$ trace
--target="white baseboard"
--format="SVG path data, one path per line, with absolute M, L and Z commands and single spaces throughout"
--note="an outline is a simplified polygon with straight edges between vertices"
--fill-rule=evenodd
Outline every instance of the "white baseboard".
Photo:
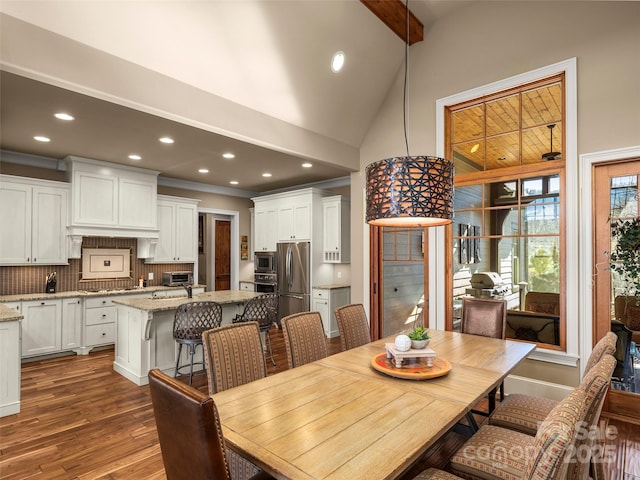
M 505 381 L 505 394 L 516 393 L 520 393 L 557 400 L 559 401 L 565 398 L 573 389 L 573 387 L 514 375 L 509 375 Z

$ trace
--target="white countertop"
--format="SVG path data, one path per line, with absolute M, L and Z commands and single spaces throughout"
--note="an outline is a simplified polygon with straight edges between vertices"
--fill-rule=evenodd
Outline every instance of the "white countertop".
M 114 299 L 113 303 L 149 312 L 154 312 L 174 310 L 181 304 L 199 301 L 212 301 L 222 304 L 239 303 L 243 303 L 263 293 L 237 290 L 226 290 L 222 291 L 207 292 L 196 294 L 190 299 L 185 296 L 177 297 L 141 298 L 119 299 Z
M 350 285 L 346 284 L 330 284 L 326 285 L 321 285 L 313 286 L 313 289 L 323 289 L 327 290 L 343 288 L 350 288 Z

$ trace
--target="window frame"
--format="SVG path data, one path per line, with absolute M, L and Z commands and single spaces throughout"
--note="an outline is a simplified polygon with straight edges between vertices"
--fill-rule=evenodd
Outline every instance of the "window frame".
M 565 138 L 563 155 L 565 160 L 565 210 L 579 213 L 569 217 L 565 216 L 565 240 L 568 245 L 578 245 L 582 237 L 579 218 L 580 211 L 585 208 L 578 203 L 580 199 L 577 144 L 577 59 L 574 57 L 490 83 L 446 96 L 436 100 L 436 156 L 445 157 L 445 107 L 452 105 L 561 73 L 565 74 Z M 531 359 L 573 367 L 577 366 L 580 357 L 579 346 L 585 343 L 583 336 L 584 329 L 580 322 L 582 307 L 589 307 L 584 295 L 587 289 L 580 277 L 579 266 L 580 253 L 578 248 L 571 248 L 565 254 L 565 284 L 573 286 L 565 294 L 565 308 L 573 314 L 566 316 L 565 323 L 567 332 L 574 332 L 566 338 L 566 348 L 564 352 L 539 348 L 530 355 Z M 434 227 L 430 236 L 429 247 L 432 252 L 430 266 L 429 314 L 432 321 L 430 327 L 444 329 L 446 325 L 446 319 L 451 317 L 451 285 L 444 282 L 451 259 L 451 248 L 445 234 L 448 227 Z M 527 167 L 535 168 L 536 164 Z

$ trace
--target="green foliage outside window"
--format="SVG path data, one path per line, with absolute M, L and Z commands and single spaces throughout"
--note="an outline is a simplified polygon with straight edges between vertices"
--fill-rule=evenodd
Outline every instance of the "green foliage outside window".
M 529 259 L 529 264 L 528 279 L 530 291 L 559 293 L 560 289 L 559 266 L 559 255 L 557 246 L 554 242 L 551 252 L 541 246 Z

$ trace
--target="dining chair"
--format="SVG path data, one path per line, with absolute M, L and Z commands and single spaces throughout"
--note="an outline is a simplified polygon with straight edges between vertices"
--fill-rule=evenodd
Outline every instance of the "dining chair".
M 515 393 L 507 396 L 488 419 L 490 424 L 518 431 L 531 435 L 535 435 L 540 424 L 557 404 L 557 400 L 526 394 L 519 394 Z M 602 359 L 605 354 L 614 355 L 617 337 L 614 333 L 609 332 L 596 343 L 587 361 L 585 368 L 585 375 Z
M 290 369 L 327 357 L 328 353 L 322 320 L 319 312 L 301 312 L 284 317 L 281 321 L 282 329 L 288 362 L 288 366 Z
M 218 479 L 226 480 L 267 479 L 272 478 L 254 465 L 225 446 L 219 415 L 213 399 L 188 385 L 165 374 L 158 369 L 152 369 L 148 375 L 150 392 L 156 425 L 167 480 Z
M 258 322 L 254 321 L 246 321 L 222 326 L 203 332 L 202 337 L 209 392 L 212 395 L 218 392 L 242 385 L 258 379 L 266 377 L 267 370 L 263 351 Z
M 278 295 L 274 293 L 267 293 L 250 299 L 245 306 L 242 314 L 237 315 L 232 321 L 233 323 L 253 321 L 258 321 L 260 332 L 264 333 L 265 341 L 264 349 L 268 348 L 271 361 L 275 367 L 276 363 L 273 353 L 270 334 L 270 329 L 277 324 L 278 318 Z
M 585 435 L 581 429 L 597 420 L 607 391 L 611 374 L 615 365 L 615 359 L 610 355 L 605 355 L 578 386 L 563 400 L 556 405 L 542 423 L 535 437 L 492 425 L 485 425 L 458 450 L 450 460 L 450 468 L 453 474 L 434 469 L 428 469 L 416 476 L 415 480 L 451 480 L 463 478 L 469 480 L 529 480 L 540 479 L 551 480 L 570 479 L 575 480 L 588 478 L 589 461 L 580 461 L 577 451 L 582 457 L 585 447 L 591 456 L 590 442 L 594 439 L 589 435 Z
M 506 300 L 490 299 L 484 299 L 465 297 L 462 303 L 461 333 L 476 335 L 500 339 L 505 339 L 506 333 L 507 304 Z M 495 408 L 496 396 L 496 389 L 493 389 L 488 396 L 488 412 L 474 412 L 482 414 L 491 414 Z M 504 382 L 499 385 L 500 391 L 500 400 L 504 400 Z
M 335 312 L 341 343 L 342 352 L 371 342 L 370 329 L 363 304 L 351 304 L 337 308 Z
M 191 302 L 179 305 L 175 312 L 173 326 L 173 338 L 179 345 L 174 373 L 174 377 L 181 375 L 180 370 L 186 366 L 190 366 L 189 375 L 189 384 L 192 385 L 194 358 L 197 345 L 202 345 L 202 333 L 206 330 L 220 326 L 222 319 L 222 306 L 215 302 Z M 190 360 L 188 364 L 180 365 L 181 355 L 183 344 L 188 347 Z M 204 361 L 196 363 L 202 365 L 203 371 L 205 368 Z
M 631 354 L 631 345 L 633 332 L 623 323 L 617 320 L 611 320 L 611 331 L 615 333 L 618 338 L 614 355 L 617 360 L 617 364 L 613 376 L 614 381 L 622 390 L 635 392 L 635 383 L 633 363 L 633 358 Z

